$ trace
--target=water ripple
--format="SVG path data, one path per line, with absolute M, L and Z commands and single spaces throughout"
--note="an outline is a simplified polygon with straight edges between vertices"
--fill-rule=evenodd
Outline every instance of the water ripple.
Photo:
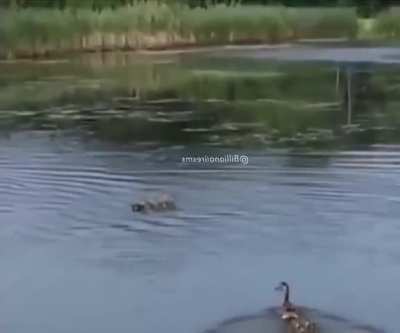
M 282 230 L 293 235 L 300 230 L 308 230 L 309 234 L 292 243 L 292 247 L 307 248 L 317 233 L 322 240 L 328 231 L 330 239 L 325 241 L 325 247 L 337 241 L 346 242 L 352 239 L 351 229 L 344 228 L 340 220 L 342 215 L 356 219 L 362 210 L 367 210 L 370 217 L 388 214 L 388 206 L 394 212 L 400 211 L 400 198 L 397 194 L 399 180 L 397 167 L 400 162 L 400 147 L 374 147 L 374 150 L 358 151 L 296 153 L 273 151 L 248 153 L 250 162 L 248 168 L 233 169 L 181 170 L 175 162 L 177 152 L 184 153 L 188 148 L 154 150 L 135 152 L 114 146 L 84 145 L 69 145 L 71 139 L 75 143 L 76 138 L 65 137 L 56 142 L 36 134 L 31 140 L 21 142 L 21 137 L 12 138 L 9 145 L 1 147 L 0 168 L 0 214 L 14 221 L 19 234 L 25 237 L 35 237 L 47 239 L 83 238 L 106 244 L 113 243 L 117 240 L 121 244 L 152 244 L 155 239 L 175 239 L 174 247 L 184 246 L 186 239 L 219 239 L 222 246 L 246 237 L 254 238 L 276 236 L 267 246 L 272 249 L 283 237 Z M 159 192 L 169 192 L 176 196 L 178 211 L 166 214 L 134 215 L 129 208 L 131 203 Z M 326 207 L 318 212 L 316 203 L 323 201 Z M 298 216 L 303 216 L 308 222 L 297 223 Z M 385 175 L 377 174 L 377 169 L 386 169 Z M 160 160 L 157 154 L 168 157 Z M 54 146 L 67 148 L 59 149 Z

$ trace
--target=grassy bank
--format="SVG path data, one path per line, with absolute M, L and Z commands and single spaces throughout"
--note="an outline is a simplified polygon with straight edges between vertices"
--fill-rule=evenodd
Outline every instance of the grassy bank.
M 304 8 L 298 9 L 282 7 L 260 6 L 233 6 L 219 5 L 206 9 L 181 6 L 170 6 L 153 2 L 141 2 L 132 6 L 115 9 L 107 9 L 99 12 L 83 9 L 76 10 L 34 9 L 0 11 L 0 57 L 4 58 L 40 56 L 75 51 L 158 49 L 186 46 L 238 43 L 270 43 L 283 42 L 303 38 L 355 37 L 357 33 L 357 17 L 354 9 L 348 8 Z

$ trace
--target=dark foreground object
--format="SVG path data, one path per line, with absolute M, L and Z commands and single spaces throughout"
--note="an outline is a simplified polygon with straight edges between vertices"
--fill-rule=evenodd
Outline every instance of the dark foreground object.
M 160 212 L 164 212 L 176 210 L 176 206 L 175 202 L 171 196 L 167 195 L 162 195 L 158 198 L 153 200 L 146 200 L 135 203 L 131 205 L 132 211 L 136 213 L 143 213 Z
M 288 329 L 287 324 L 280 317 L 280 307 L 272 307 L 255 315 L 242 316 L 230 319 L 218 324 L 215 328 L 207 330 L 205 333 L 287 333 Z M 384 330 L 354 322 L 348 319 L 333 315 L 314 309 L 303 307 L 301 307 L 301 311 L 307 314 L 307 317 L 318 324 L 318 331 L 321 333 L 385 333 Z

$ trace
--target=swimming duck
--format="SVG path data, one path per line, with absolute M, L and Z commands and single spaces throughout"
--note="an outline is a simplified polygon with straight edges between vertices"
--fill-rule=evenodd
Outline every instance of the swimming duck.
M 176 209 L 176 205 L 173 199 L 173 198 L 166 194 L 162 194 L 158 199 L 154 200 L 146 200 L 136 203 L 132 204 L 131 207 L 133 212 L 149 213 L 152 212 L 161 212 L 174 210 Z
M 275 289 L 276 290 L 280 291 L 284 291 L 284 297 L 282 305 L 283 310 L 286 311 L 291 312 L 295 312 L 295 308 L 293 304 L 290 301 L 290 288 L 287 282 L 281 281 Z
M 294 333 L 317 333 L 316 324 L 306 319 L 296 308 L 290 301 L 290 288 L 287 282 L 283 281 L 274 289 L 281 291 L 284 291 L 284 297 L 282 305 L 282 310 L 281 319 L 287 321 L 289 325 L 289 332 Z

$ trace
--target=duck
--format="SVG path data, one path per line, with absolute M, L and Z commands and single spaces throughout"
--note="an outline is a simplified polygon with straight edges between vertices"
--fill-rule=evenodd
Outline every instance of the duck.
M 281 320 L 282 319 L 289 324 L 289 333 L 317 333 L 317 328 L 315 323 L 310 321 L 302 315 L 290 300 L 290 288 L 288 283 L 282 280 L 275 289 L 279 291 L 284 291 L 284 298 L 282 304 Z
M 145 213 L 158 212 L 162 212 L 176 210 L 176 206 L 175 202 L 172 197 L 166 194 L 162 194 L 158 199 L 154 200 L 146 200 L 135 203 L 131 205 L 131 208 L 133 212 Z

